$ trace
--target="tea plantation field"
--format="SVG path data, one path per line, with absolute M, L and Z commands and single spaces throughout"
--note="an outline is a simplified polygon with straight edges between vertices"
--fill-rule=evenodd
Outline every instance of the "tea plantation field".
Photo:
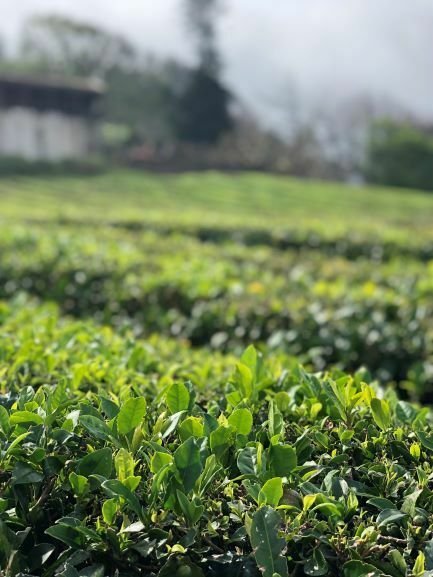
M 426 577 L 433 575 L 433 392 L 433 195 L 412 191 L 352 187 L 253 174 L 150 175 L 119 170 L 99 176 L 1 179 L 0 189 L 0 576 L 9 577 L 259 576 Z

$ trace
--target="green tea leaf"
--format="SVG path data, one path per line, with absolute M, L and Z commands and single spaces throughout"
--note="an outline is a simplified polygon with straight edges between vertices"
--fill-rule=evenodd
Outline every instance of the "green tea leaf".
M 242 398 L 249 399 L 251 398 L 253 391 L 253 376 L 252 372 L 249 367 L 244 364 L 240 362 L 236 364 L 235 379 L 235 383 L 239 391 L 242 396 Z
M 425 558 L 424 553 L 420 551 L 416 559 L 413 569 L 413 576 L 416 577 L 423 577 L 425 572 Z
M 276 477 L 269 480 L 264 484 L 260 491 L 259 496 L 259 506 L 264 505 L 269 505 L 274 508 L 277 507 L 283 495 L 282 479 L 280 477 Z
M 282 555 L 285 547 L 285 540 L 278 536 L 278 529 L 282 521 L 280 515 L 275 511 L 269 507 L 262 507 L 254 514 L 251 529 L 250 539 L 256 561 L 264 577 L 274 577 L 276 573 L 282 577 L 288 577 L 288 570 L 286 558 Z
M 248 446 L 241 450 L 238 455 L 237 464 L 239 471 L 244 475 L 258 475 L 257 458 L 257 451 L 256 447 L 252 447 Z
M 110 448 L 106 447 L 107 448 L 100 449 L 88 454 L 79 461 L 77 467 L 77 473 L 85 477 L 88 477 L 93 474 L 101 475 L 103 477 L 108 478 L 111 476 L 112 468 L 112 453 Z
M 8 434 L 10 430 L 10 427 L 9 414 L 6 408 L 2 405 L 0 405 L 0 429 L 6 434 Z
M 312 577 L 320 577 L 328 574 L 328 564 L 323 554 L 319 549 L 315 549 L 312 556 L 306 563 L 304 566 L 304 573 Z
M 294 448 L 287 445 L 272 445 L 269 452 L 270 464 L 273 474 L 280 477 L 288 476 L 297 466 L 297 454 Z
M 75 527 L 61 523 L 49 527 L 45 532 L 45 533 L 54 538 L 59 540 L 74 549 L 80 549 L 84 547 L 85 543 L 85 538 L 83 534 L 78 531 Z
M 204 511 L 204 507 L 202 505 L 198 505 L 190 501 L 185 494 L 178 490 L 176 492 L 179 503 L 183 513 L 189 524 L 191 526 L 195 525 L 200 519 Z
M 390 427 L 391 423 L 391 415 L 389 405 L 387 401 L 376 398 L 371 399 L 371 408 L 373 415 L 374 420 L 381 430 L 385 431 Z
M 236 409 L 228 418 L 228 423 L 235 429 L 237 433 L 243 435 L 247 435 L 251 432 L 253 423 L 253 418 L 251 412 L 247 409 Z
M 142 421 L 146 411 L 146 400 L 142 397 L 135 398 L 129 398 L 121 407 L 117 417 L 117 429 L 120 434 L 126 434 L 137 427 Z
M 232 428 L 221 425 L 215 430 L 211 432 L 210 437 L 210 446 L 213 453 L 215 453 L 216 457 L 221 460 L 228 450 L 232 444 L 234 439 L 234 432 Z
M 412 423 L 415 419 L 417 415 L 417 409 L 411 404 L 404 401 L 399 401 L 396 406 L 396 415 L 399 420 L 404 423 Z
M 166 396 L 166 403 L 169 409 L 172 414 L 188 410 L 190 401 L 190 394 L 186 386 L 182 383 L 173 383 L 168 390 Z
M 203 436 L 204 432 L 204 427 L 202 422 L 199 418 L 195 417 L 188 417 L 180 424 L 179 429 L 179 434 L 183 442 L 190 437 L 194 437 L 198 438 Z
M 401 573 L 402 577 L 406 575 L 407 571 L 407 564 L 403 556 L 397 549 L 392 549 L 388 554 L 388 556 L 393 566 L 398 569 L 399 572 Z
M 430 571 L 433 570 L 433 539 L 429 540 L 425 546 L 424 552 L 425 556 L 426 570 Z
M 424 489 L 420 489 L 411 492 L 410 494 L 406 496 L 400 509 L 402 513 L 404 513 L 412 517 L 415 515 L 415 510 L 417 501 Z
M 383 498 L 379 497 L 375 497 L 368 500 L 366 503 L 374 506 L 381 510 L 388 509 L 393 509 L 395 508 L 395 504 L 391 501 L 388 499 Z
M 173 459 L 172 455 L 161 452 L 156 452 L 152 457 L 150 467 L 151 471 L 155 474 L 159 472 L 162 468 L 173 463 Z
M 75 496 L 82 496 L 88 491 L 90 486 L 88 481 L 85 476 L 78 475 L 74 472 L 71 472 L 69 476 L 69 481 L 74 492 Z
M 116 499 L 112 498 L 105 501 L 104 502 L 102 507 L 102 511 L 104 522 L 111 526 L 115 518 L 117 511 L 118 505 Z
M 255 375 L 257 370 L 258 356 L 257 350 L 253 345 L 249 345 L 242 354 L 241 358 L 241 362 L 248 367 L 253 375 Z
M 198 478 L 199 478 L 203 468 L 201 461 L 199 446 L 194 438 L 191 437 L 177 448 L 174 454 L 174 461 L 181 478 L 184 487 L 187 494 L 192 491 Z
M 377 520 L 378 527 L 385 526 L 389 524 L 398 522 L 407 516 L 405 513 L 403 513 L 396 509 L 385 509 L 378 515 Z
M 17 462 L 12 472 L 12 481 L 13 485 L 18 485 L 38 483 L 42 482 L 45 477 L 28 464 L 21 462 Z
M 143 515 L 142 508 L 138 499 L 122 482 L 118 480 L 112 479 L 103 482 L 101 486 L 103 490 L 107 493 L 109 497 L 120 497 L 124 499 L 132 510 L 136 513 L 141 521 Z
M 12 425 L 24 423 L 33 423 L 38 425 L 43 424 L 44 420 L 41 416 L 35 413 L 28 411 L 15 411 L 10 416 L 10 424 Z
M 127 450 L 122 448 L 118 452 L 114 460 L 117 478 L 122 481 L 134 475 L 134 471 L 135 465 L 133 457 Z
M 104 421 L 99 418 L 92 415 L 80 415 L 80 423 L 95 437 L 103 440 L 107 440 L 113 437 L 113 433 Z
M 423 446 L 424 447 L 432 451 L 433 451 L 433 435 L 428 436 L 427 434 L 421 431 L 417 431 L 416 434 L 418 437 L 420 441 Z
M 374 566 L 365 562 L 357 560 L 352 560 L 345 563 L 343 567 L 343 571 L 344 577 L 380 577 L 384 574 Z

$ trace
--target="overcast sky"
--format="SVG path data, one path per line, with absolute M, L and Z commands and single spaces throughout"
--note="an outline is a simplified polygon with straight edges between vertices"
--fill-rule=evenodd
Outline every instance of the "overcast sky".
M 303 101 L 315 100 L 338 101 L 354 94 L 365 93 L 392 98 L 398 104 L 433 121 L 433 0 L 226 0 L 226 8 L 219 27 L 219 40 L 226 66 L 225 78 L 247 104 L 269 120 L 277 118 L 291 86 L 295 86 Z M 192 45 L 184 30 L 180 9 L 182 0 L 17 0 L 10 2 L 3 0 L 0 35 L 9 46 L 16 42 L 22 22 L 31 14 L 53 11 L 87 19 L 122 33 L 142 48 L 158 54 L 191 60 Z

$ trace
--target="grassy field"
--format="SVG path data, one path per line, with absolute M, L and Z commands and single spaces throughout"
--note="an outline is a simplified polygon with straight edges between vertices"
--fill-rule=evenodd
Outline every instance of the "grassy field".
M 80 221 L 153 223 L 176 228 L 208 226 L 224 228 L 256 228 L 319 232 L 325 236 L 336 237 L 347 232 L 356 233 L 372 232 L 380 237 L 404 233 L 423 233 L 428 241 L 433 239 L 432 215 L 433 198 L 427 193 L 397 189 L 367 188 L 320 182 L 309 182 L 281 177 L 250 173 L 228 175 L 217 173 L 174 175 L 157 175 L 131 172 L 114 172 L 89 178 L 69 177 L 2 179 L 0 183 L 0 196 L 2 204 L 2 217 L 15 220 L 30 219 L 54 220 L 67 219 Z
M 432 414 L 425 406 L 433 401 L 433 196 L 421 192 L 325 184 L 257 174 L 218 174 L 156 175 L 119 171 L 91 177 L 0 179 L 0 486 L 0 575 L 41 577 L 236 576 L 422 577 L 433 572 L 433 447 Z

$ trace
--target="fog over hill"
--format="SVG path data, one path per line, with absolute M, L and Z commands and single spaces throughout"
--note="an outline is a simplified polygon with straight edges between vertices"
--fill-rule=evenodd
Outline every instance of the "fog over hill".
M 259 114 L 264 121 L 275 126 L 286 118 L 286 108 L 294 99 L 305 107 L 325 102 L 335 104 L 354 95 L 371 95 L 380 99 L 391 100 L 404 109 L 433 122 L 433 80 L 432 67 L 433 45 L 433 2 L 429 0 L 287 0 L 226 0 L 225 10 L 219 26 L 219 40 L 224 59 L 226 80 L 249 107 Z M 188 61 L 193 58 L 193 46 L 182 24 L 181 0 L 124 0 L 120 3 L 103 0 L 21 0 L 3 5 L 0 33 L 10 51 L 16 46 L 20 28 L 25 19 L 32 14 L 52 11 L 86 19 L 122 33 L 144 50 L 163 56 L 174 56 Z

